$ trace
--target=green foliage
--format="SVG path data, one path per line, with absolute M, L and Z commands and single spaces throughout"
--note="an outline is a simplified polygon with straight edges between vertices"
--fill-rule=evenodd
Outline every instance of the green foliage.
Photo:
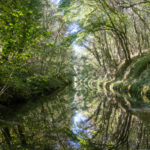
M 59 4 L 59 8 L 65 8 L 69 6 L 71 2 L 71 0 L 60 0 Z
M 76 35 L 72 35 L 66 36 L 65 34 L 67 29 L 66 25 L 62 19 L 62 15 L 57 15 L 57 9 L 49 1 L 35 0 L 17 0 L 15 1 L 9 0 L 5 2 L 1 1 L 0 4 L 0 49 L 0 72 L 1 76 L 0 83 L 2 92 L 5 96 L 2 97 L 8 100 L 7 95 L 10 95 L 10 101 L 23 96 L 25 99 L 30 97 L 31 95 L 42 94 L 45 92 L 52 91 L 69 83 L 73 80 L 72 74 L 74 73 L 72 60 L 73 56 L 73 52 L 71 48 L 70 49 L 71 44 L 76 37 Z M 15 97 L 17 94 L 17 92 L 21 93 Z M 3 86 L 4 87 L 4 93 L 3 90 Z
M 27 84 L 31 91 L 35 94 L 39 93 L 43 93 L 43 94 L 50 91 L 51 90 L 56 89 L 62 86 L 64 86 L 64 82 L 58 79 L 48 77 L 47 75 L 36 75 L 35 73 L 35 75 L 28 78 L 27 79 Z

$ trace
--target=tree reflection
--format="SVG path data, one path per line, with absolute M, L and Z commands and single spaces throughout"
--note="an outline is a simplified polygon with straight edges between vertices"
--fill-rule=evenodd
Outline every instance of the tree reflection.
M 87 115 L 88 117 L 87 122 L 90 122 L 90 125 L 86 126 L 85 123 L 81 126 L 80 124 L 80 128 L 90 131 L 90 136 L 83 134 L 85 132 L 81 132 L 82 138 L 80 141 L 82 147 L 87 149 L 88 150 L 94 150 L 98 149 L 107 150 L 128 149 L 126 150 L 134 149 L 149 148 L 149 142 L 148 142 L 150 137 L 149 134 L 149 124 L 145 124 L 145 123 L 142 116 L 138 114 L 139 112 L 134 113 L 126 103 L 127 101 L 131 101 L 132 102 L 131 98 L 123 97 L 109 93 L 97 93 L 97 95 L 96 96 L 94 92 L 91 92 L 87 95 L 82 95 L 82 96 L 87 103 L 87 106 L 83 106 L 82 103 L 79 103 L 79 108 L 82 113 Z M 85 111 L 85 110 L 81 108 L 87 107 L 91 110 L 89 111 Z M 88 99 L 92 97 L 95 96 L 95 99 L 90 100 Z M 149 121 L 149 117 L 147 116 L 148 117 L 144 119 L 148 121 Z M 142 111 L 141 110 L 140 114 L 144 112 Z M 97 104 L 97 107 L 94 105 Z
M 51 95 L 51 97 L 42 98 L 41 100 L 35 102 L 37 104 L 29 102 L 22 110 L 18 110 L 16 113 L 15 117 L 13 117 L 13 121 L 15 121 L 20 125 L 7 126 L 7 128 L 3 128 L 1 129 L 0 138 L 2 142 L 1 147 L 3 149 L 17 150 L 18 149 L 22 150 L 27 149 L 34 150 L 51 150 L 60 149 L 64 150 L 73 148 L 71 144 L 69 144 L 71 140 L 72 141 L 77 141 L 77 140 L 76 136 L 72 132 L 70 124 L 75 110 L 73 103 L 74 91 L 67 88 L 57 94 L 57 96 Z
M 138 106 L 139 108 L 139 103 L 136 105 L 136 101 L 140 102 L 140 100 L 123 95 L 123 98 L 121 95 L 109 93 L 98 93 L 93 90 L 84 90 L 76 92 L 68 88 L 65 89 L 54 94 L 49 97 L 43 97 L 39 100 L 32 102 L 27 103 L 26 106 L 16 110 L 16 113 L 12 113 L 13 117 L 10 115 L 1 118 L 0 142 L 1 144 L 0 149 L 5 150 L 73 150 L 77 149 L 84 150 L 126 150 L 149 149 L 150 147 L 149 143 L 150 137 L 149 112 L 150 112 L 148 108 L 144 109 L 137 108 L 133 108 L 133 106 Z
M 4 137 L 5 140 L 10 150 L 12 149 L 12 141 L 11 143 L 12 140 L 9 129 L 6 127 L 5 128 L 1 128 L 1 132 Z

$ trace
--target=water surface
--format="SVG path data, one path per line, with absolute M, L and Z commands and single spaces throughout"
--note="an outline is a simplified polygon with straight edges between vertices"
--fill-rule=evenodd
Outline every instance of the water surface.
M 76 91 L 69 87 L 68 87 L 49 96 L 38 97 L 38 99 L 30 101 L 23 105 L 16 108 L 8 108 L 1 105 L 0 118 L 0 150 L 77 150 L 75 149 L 84 150 L 125 150 L 150 149 L 150 108 L 149 101 L 146 97 L 140 98 L 134 98 L 127 94 L 122 94 L 107 92 L 98 92 L 95 90 L 87 89 Z

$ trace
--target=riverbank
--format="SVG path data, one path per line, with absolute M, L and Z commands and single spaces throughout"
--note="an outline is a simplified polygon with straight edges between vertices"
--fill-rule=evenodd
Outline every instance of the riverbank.
M 133 95 L 140 96 L 145 96 L 148 98 L 150 98 L 150 52 L 146 52 L 141 55 L 143 56 L 137 56 L 133 57 L 130 64 L 126 63 L 122 64 L 115 76 L 115 79 L 111 81 L 108 81 L 103 84 L 103 87 L 107 89 L 108 90 L 115 90 L 121 92 L 130 92 L 132 96 Z
M 36 100 L 38 97 L 43 96 L 49 95 L 60 89 L 61 89 L 72 83 L 72 81 L 70 80 L 62 80 L 58 78 L 51 78 L 47 76 L 38 76 L 37 78 L 33 77 L 32 80 L 28 81 L 27 79 L 23 82 L 19 81 L 16 85 L 9 85 L 9 86 L 5 91 L 0 97 L 0 104 L 7 106 L 15 106 L 19 104 L 24 103 L 30 100 Z

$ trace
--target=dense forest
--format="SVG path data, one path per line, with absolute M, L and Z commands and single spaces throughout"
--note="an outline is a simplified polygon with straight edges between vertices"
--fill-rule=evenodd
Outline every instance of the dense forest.
M 114 79 L 123 76 L 122 74 L 128 74 L 123 72 L 133 61 L 133 58 L 147 54 L 142 60 L 140 58 L 140 65 L 134 66 L 132 70 L 136 70 L 135 74 L 141 73 L 141 69 L 147 67 L 149 63 L 149 56 L 148 52 L 150 43 L 150 38 L 149 33 L 150 29 L 149 24 L 149 11 L 150 2 L 137 0 L 133 1 L 119 1 L 95 0 L 89 1 L 81 0 L 75 1 L 67 0 L 63 0 L 57 5 L 52 2 L 40 0 L 20 1 L 13 1 L 9 0 L 1 2 L 1 12 L 0 18 L 1 22 L 0 27 L 0 33 L 1 55 L 0 61 L 1 65 L 0 69 L 1 79 L 0 78 L 1 90 L 0 94 L 2 101 L 11 101 L 14 99 L 26 98 L 54 90 L 67 84 L 72 82 L 75 74 L 74 69 L 75 66 L 77 74 L 81 75 L 80 79 L 85 78 L 93 78 Z M 79 45 L 83 50 L 82 54 L 78 53 L 76 57 L 74 54 L 72 45 Z M 79 28 L 74 32 L 70 32 L 69 29 L 70 25 L 74 28 Z
M 150 25 L 150 0 L 1 0 L 0 3 L 0 125 L 0 150 L 85 150 L 137 150 L 150 148 L 150 122 L 149 118 L 150 108 Z

